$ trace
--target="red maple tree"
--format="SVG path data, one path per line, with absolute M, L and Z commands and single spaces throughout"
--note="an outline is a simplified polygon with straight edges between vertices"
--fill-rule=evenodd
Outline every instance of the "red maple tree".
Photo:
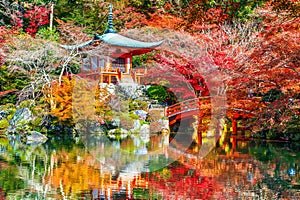
M 27 33 L 33 36 L 35 36 L 35 35 L 40 27 L 49 23 L 49 17 L 50 9 L 47 8 L 42 6 L 34 6 L 34 8 L 29 10 L 26 10 L 24 14 L 24 18 L 27 19 L 28 19 L 28 24 L 26 29 L 25 30 Z

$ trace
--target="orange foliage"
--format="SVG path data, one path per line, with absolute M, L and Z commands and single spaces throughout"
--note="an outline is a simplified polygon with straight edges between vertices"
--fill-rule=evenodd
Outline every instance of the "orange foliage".
M 85 120 L 96 120 L 98 115 L 102 115 L 103 111 L 111 110 L 107 104 L 110 95 L 105 88 L 99 89 L 97 85 L 88 83 L 86 80 L 75 80 L 75 77 L 71 78 L 63 77 L 62 83 L 60 85 L 57 80 L 52 83 L 51 87 L 46 88 L 45 93 L 49 102 L 51 106 L 51 114 L 57 117 L 60 122 L 75 122 L 82 119 Z
M 53 82 L 51 86 L 51 87 L 46 88 L 45 93 L 48 98 L 47 99 L 50 103 L 51 109 L 50 113 L 58 118 L 59 121 L 63 121 L 72 120 L 73 116 L 72 115 L 72 95 L 74 84 L 74 80 L 71 80 L 67 77 L 63 77 L 62 83 L 60 85 L 58 81 Z
M 141 175 L 130 175 L 128 179 L 120 177 L 113 179 L 113 174 L 110 167 L 114 164 L 111 164 L 106 160 L 104 164 L 100 163 L 95 157 L 83 150 L 78 149 L 72 152 L 68 152 L 61 150 L 54 154 L 53 155 L 53 159 L 54 163 L 46 179 L 47 183 L 51 184 L 51 186 L 58 190 L 60 190 L 61 194 L 72 199 L 77 199 L 79 195 L 86 191 L 90 191 L 94 189 L 100 189 L 105 192 L 105 196 L 112 196 L 113 193 L 118 192 L 124 189 L 124 184 L 126 187 L 126 192 L 131 193 L 133 192 L 133 188 L 140 187 L 146 187 L 146 184 L 140 184 L 140 182 L 146 183 L 146 180 L 141 177 Z
M 179 29 L 181 24 L 183 23 L 183 19 L 170 14 L 162 14 L 164 15 L 157 13 L 153 13 L 155 14 L 150 14 L 150 19 L 144 22 L 147 25 L 152 27 L 161 28 L 166 28 L 170 29 L 175 30 Z
M 54 187 L 58 189 L 59 188 L 63 191 L 66 196 L 73 194 L 79 194 L 83 191 L 90 190 L 94 188 L 103 188 L 104 185 L 109 185 L 111 178 L 110 180 L 111 175 L 108 173 L 104 174 L 100 174 L 99 166 L 94 163 L 100 163 L 95 161 L 95 160 L 92 156 L 82 152 L 77 152 L 76 155 L 66 152 L 61 151 L 55 157 L 55 161 L 57 164 L 61 162 L 61 164 L 57 165 L 51 172 L 51 176 L 48 176 L 47 179 L 51 184 Z

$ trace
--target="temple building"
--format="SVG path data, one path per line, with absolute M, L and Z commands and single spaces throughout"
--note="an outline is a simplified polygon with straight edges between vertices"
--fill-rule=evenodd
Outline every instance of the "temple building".
M 103 42 L 108 45 L 109 51 L 109 56 L 89 55 L 87 57 L 82 63 L 80 74 L 85 77 L 92 78 L 99 78 L 100 83 L 112 83 L 116 84 L 120 82 L 135 82 L 140 83 L 143 76 L 147 73 L 147 69 L 132 69 L 132 60 L 133 56 L 144 54 L 152 51 L 163 43 L 163 41 L 153 42 L 146 42 L 135 40 L 119 34 L 114 30 L 113 21 L 112 6 L 110 3 L 109 9 L 110 7 L 108 18 L 108 25 L 106 31 L 101 35 L 95 34 L 93 39 L 81 44 L 77 45 L 61 45 L 63 48 L 71 50 L 75 48 L 79 50 L 83 48 L 87 48 L 90 46 L 97 46 Z

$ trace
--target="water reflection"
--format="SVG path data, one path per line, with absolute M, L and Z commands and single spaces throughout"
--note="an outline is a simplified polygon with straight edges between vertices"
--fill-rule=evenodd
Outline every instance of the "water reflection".
M 296 199 L 300 197 L 300 178 L 299 171 L 300 161 L 299 144 L 279 143 L 271 143 L 255 141 L 244 141 L 234 137 L 224 139 L 203 159 L 199 159 L 199 146 L 195 145 L 186 151 L 179 146 L 167 146 L 162 135 L 153 135 L 145 141 L 138 137 L 131 137 L 121 141 L 109 141 L 106 137 L 86 138 L 83 142 L 89 142 L 88 149 L 85 143 L 76 144 L 71 138 L 53 138 L 41 146 L 26 146 L 16 142 L 12 144 L 2 138 L 0 145 L 0 174 L 0 199 L 189 199 Z M 168 163 L 173 163 L 165 167 L 161 167 Z

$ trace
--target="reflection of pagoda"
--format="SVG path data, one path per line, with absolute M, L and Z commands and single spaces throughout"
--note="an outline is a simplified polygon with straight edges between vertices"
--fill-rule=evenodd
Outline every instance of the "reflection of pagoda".
M 96 34 L 92 40 L 86 42 L 75 46 L 63 45 L 62 46 L 67 49 L 77 49 L 91 45 L 97 46 L 103 42 L 109 46 L 110 56 L 105 56 L 105 58 L 98 56 L 90 56 L 83 64 L 81 68 L 81 74 L 83 75 L 92 77 L 94 73 L 100 74 L 100 83 L 116 83 L 120 81 L 123 82 L 132 82 L 133 80 L 139 83 L 141 82 L 141 79 L 146 72 L 146 70 L 142 69 L 136 70 L 132 70 L 132 56 L 144 54 L 153 50 L 157 47 L 161 45 L 164 41 L 154 42 L 144 42 L 132 39 L 121 35 L 116 32 L 113 26 L 112 11 L 112 5 L 110 5 L 110 10 L 108 18 L 108 26 L 106 30 L 102 36 Z

